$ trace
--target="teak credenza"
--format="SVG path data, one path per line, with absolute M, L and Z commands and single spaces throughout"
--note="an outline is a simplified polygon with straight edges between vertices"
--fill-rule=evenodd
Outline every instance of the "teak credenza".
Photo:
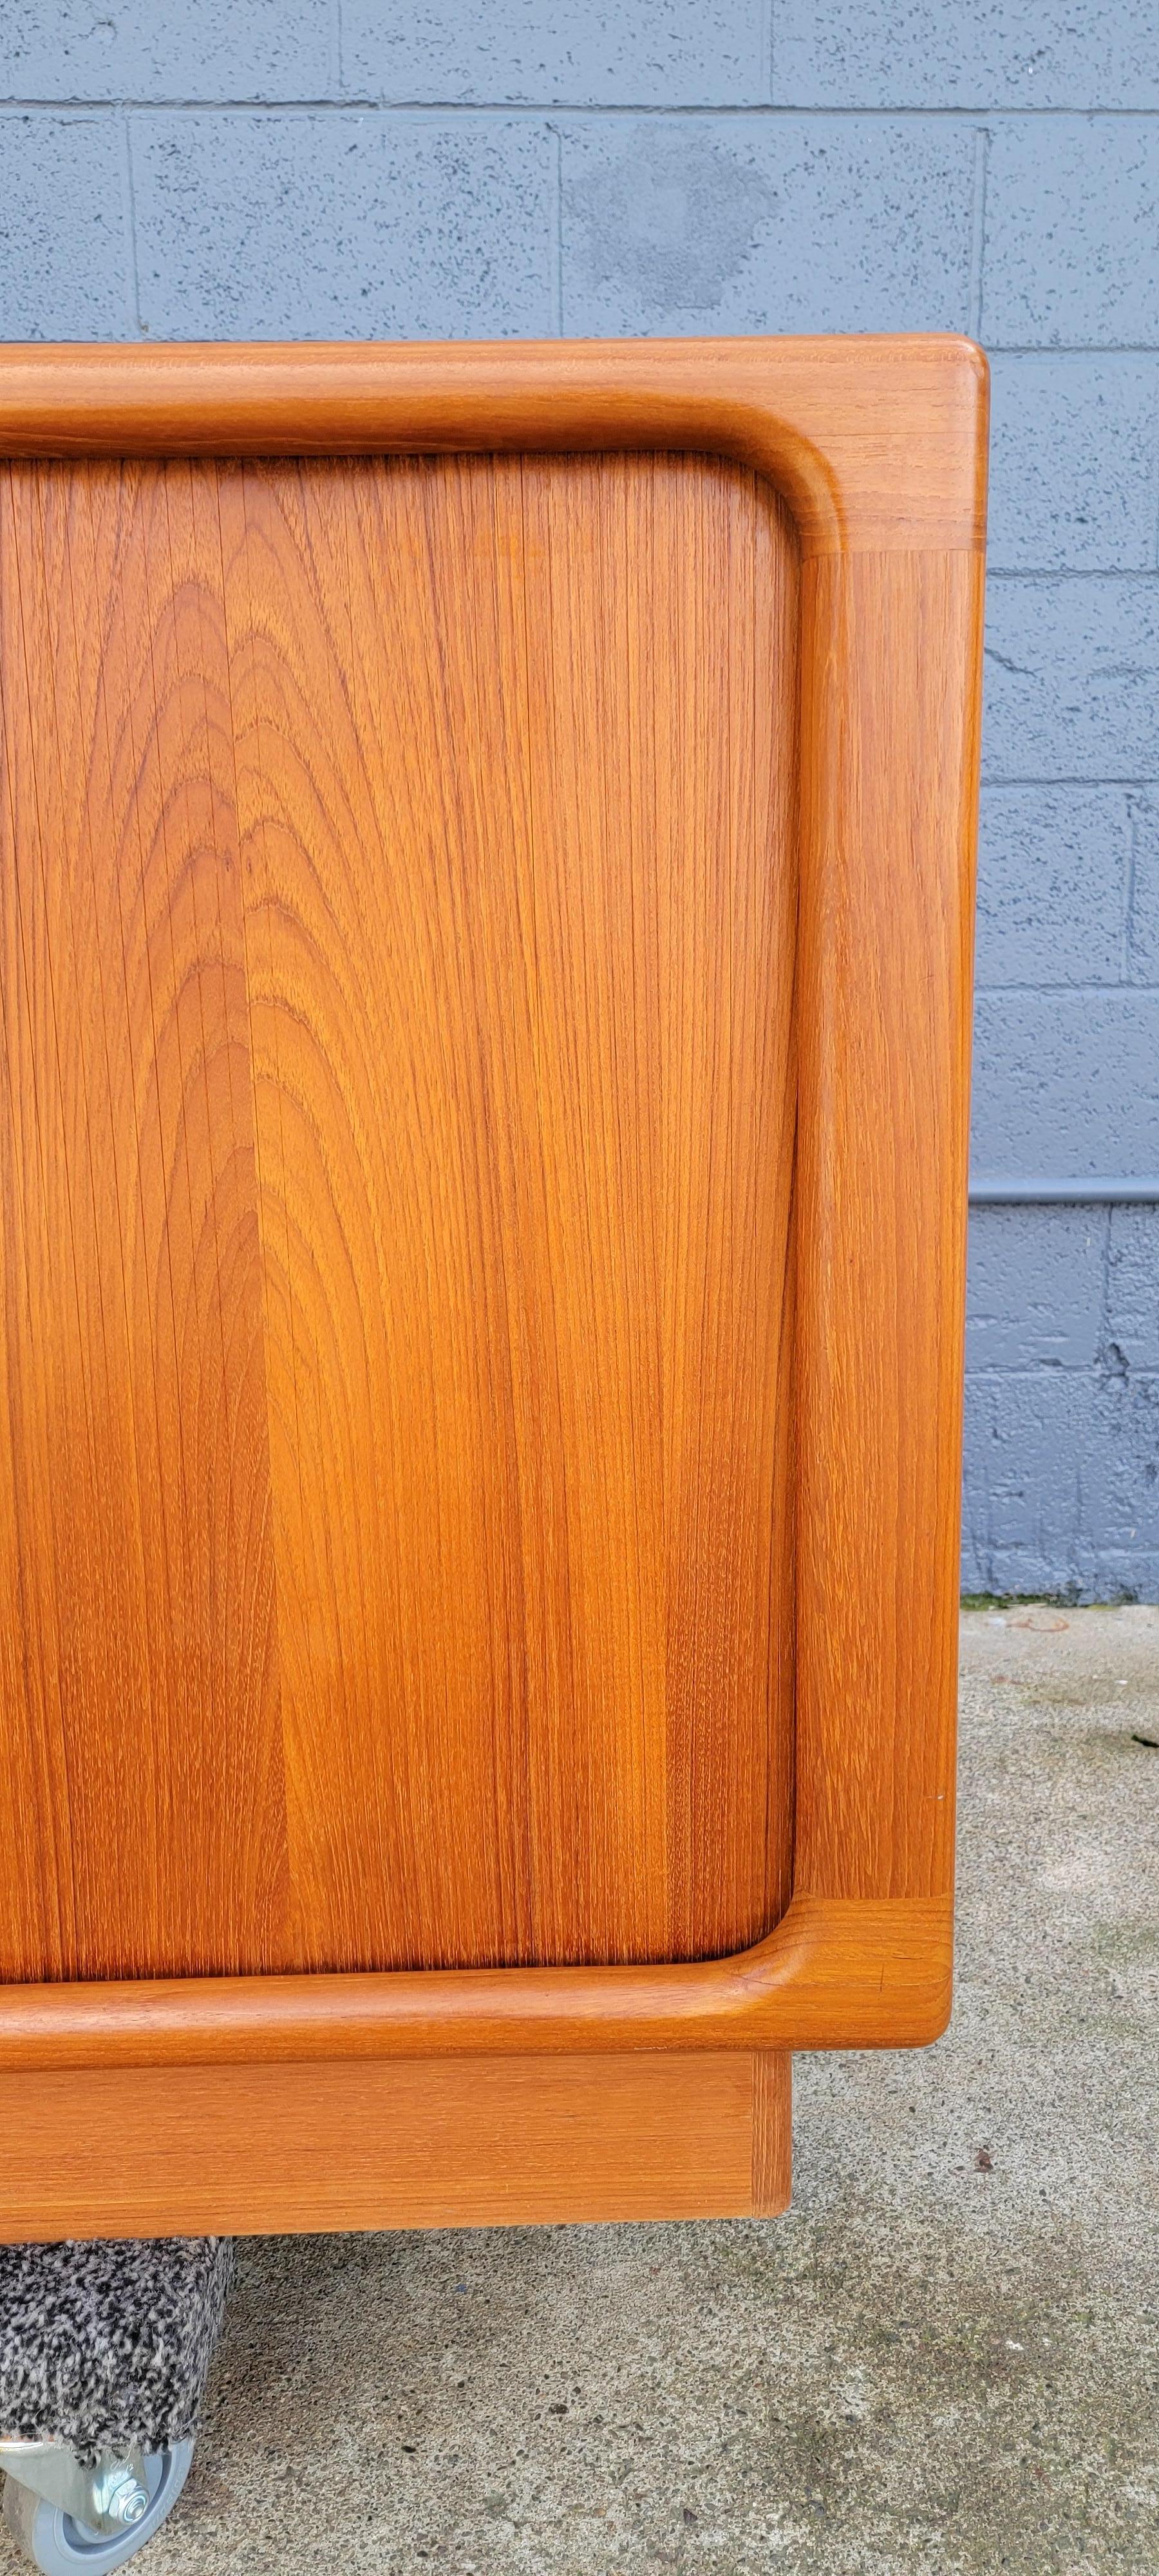
M 771 2212 L 788 2200 L 790 2052 L 927 2042 L 949 2014 L 967 1107 L 987 372 L 970 343 L 933 338 L 467 346 L 41 347 L 0 350 L 0 1693 L 0 2236 L 26 2238 Z

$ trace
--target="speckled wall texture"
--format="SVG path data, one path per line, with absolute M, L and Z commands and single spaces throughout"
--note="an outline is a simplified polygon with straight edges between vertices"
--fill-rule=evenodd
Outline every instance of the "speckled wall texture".
M 991 1176 L 1159 1173 L 1159 21 L 1154 0 L 699 0 L 397 0 L 29 0 L 3 0 L 0 45 L 0 336 L 479 335 L 954 328 L 975 332 L 993 356 L 995 412 L 974 1157 Z M 964 1579 L 969 1589 L 1159 1598 L 1159 1210 L 1044 1206 L 978 1209 L 973 1217 Z

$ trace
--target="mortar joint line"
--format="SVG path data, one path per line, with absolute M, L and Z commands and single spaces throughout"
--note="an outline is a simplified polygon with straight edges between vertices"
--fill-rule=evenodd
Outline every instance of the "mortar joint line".
M 138 338 L 144 336 L 141 306 L 138 245 L 138 235 L 132 150 L 131 115 L 123 110 L 121 116 L 123 144 L 123 163 L 133 324 Z
M 1122 926 L 1122 973 L 1124 983 L 1130 982 L 1136 905 L 1137 863 L 1137 846 L 1140 800 L 1137 794 L 1127 791 L 1126 801 L 1129 823 Z
M 1159 392 L 1154 396 L 1152 428 L 1152 470 L 1155 480 L 1155 567 L 1159 570 Z
M 977 340 L 981 340 L 987 185 L 990 136 L 989 128 L 984 125 L 975 129 L 972 216 L 970 309 L 970 334 Z
M 955 124 L 965 131 L 992 133 L 995 124 L 1066 121 L 1087 126 L 1095 118 L 1153 127 L 1159 124 L 1159 109 L 1117 108 L 995 108 L 982 105 L 846 105 L 797 103 L 760 98 L 709 102 L 689 100 L 538 100 L 503 98 L 393 98 L 360 93 L 286 96 L 122 97 L 114 95 L 21 95 L 0 94 L 0 113 L 88 114 L 114 111 L 122 105 L 143 113 L 367 114 L 391 114 L 544 118 L 562 113 L 588 118 L 730 119 L 740 117 L 796 120 L 803 123 L 841 122 L 892 123 L 911 120 Z
M 555 325 L 557 336 L 564 337 L 564 261 L 563 232 L 563 138 L 560 126 L 552 121 L 549 127 L 554 139 L 554 183 L 553 202 L 554 224 L 554 281 Z

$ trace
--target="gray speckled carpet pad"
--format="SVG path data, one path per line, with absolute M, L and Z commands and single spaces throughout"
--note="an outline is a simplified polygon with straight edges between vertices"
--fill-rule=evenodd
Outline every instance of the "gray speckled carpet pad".
M 218 2338 L 233 2268 L 231 2240 L 191 2239 L 0 2245 L 0 2438 L 64 2438 L 84 2457 L 137 2440 L 148 2450 L 188 2437 L 195 2429 L 208 2368 Z

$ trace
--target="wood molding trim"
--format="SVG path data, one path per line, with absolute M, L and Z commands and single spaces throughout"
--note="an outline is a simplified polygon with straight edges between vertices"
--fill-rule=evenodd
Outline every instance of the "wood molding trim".
M 75 2076 L 66 2070 L 0 2075 L 0 2243 L 67 2239 L 592 2223 L 774 2216 L 788 2205 L 791 2182 L 791 2061 L 732 2052 L 544 2059 L 518 2056 L 139 2069 L 128 2084 L 115 2069 L 87 2074 L 80 2117 Z
M 0 456 L 349 454 L 529 450 L 687 449 L 735 456 L 768 476 L 794 511 L 804 556 L 920 546 L 977 548 L 984 538 L 986 366 L 981 350 L 954 335 L 891 337 L 466 344 L 14 345 L 0 351 Z
M 953 338 L 416 347 L 10 348 L 0 353 L 0 455 L 35 456 L 687 449 L 736 456 L 770 477 L 794 516 L 801 552 L 801 813 L 796 1894 L 776 1930 L 739 1956 L 680 1965 L 305 1975 L 11 1986 L 0 1989 L 0 2070 L 466 2055 L 720 2051 L 922 2044 L 944 2028 L 950 2001 L 957 1578 L 974 835 L 978 768 L 986 368 L 979 350 Z
M 33 2069 L 483 2055 L 621 2054 L 632 2051 L 782 2051 L 924 2044 L 940 2035 L 950 2015 L 953 1899 L 842 1900 L 796 1897 L 772 1935 L 746 1952 L 718 1961 L 645 1967 L 511 1969 L 28 1984 L 0 1988 L 0 2073 Z

